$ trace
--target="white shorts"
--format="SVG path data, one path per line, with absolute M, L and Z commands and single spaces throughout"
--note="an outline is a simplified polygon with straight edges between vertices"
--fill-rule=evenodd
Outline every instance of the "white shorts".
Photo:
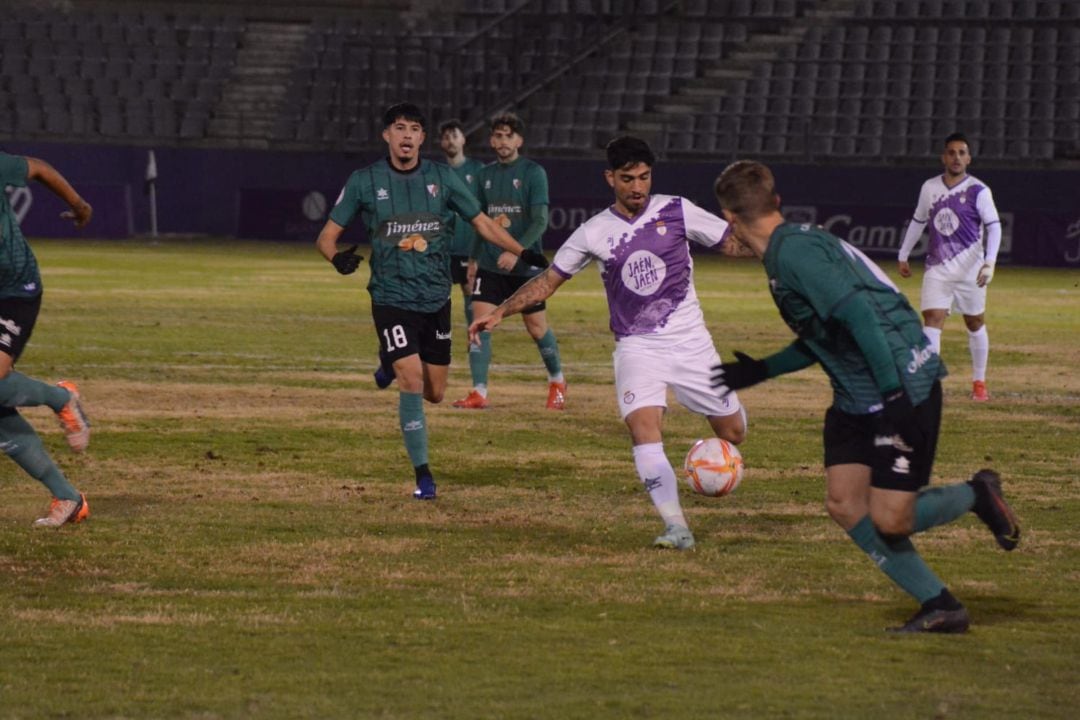
M 667 388 L 671 388 L 678 402 L 691 411 L 707 416 L 728 416 L 741 411 L 741 405 L 735 391 L 721 399 L 711 385 L 712 367 L 720 362 L 720 358 L 707 331 L 700 336 L 673 346 L 645 347 L 624 341 L 617 343 L 613 356 L 616 393 L 621 418 L 625 419 L 631 412 L 644 407 L 667 407 Z
M 977 281 L 978 273 L 982 265 L 977 257 L 975 262 L 934 265 L 925 271 L 922 287 L 920 306 L 922 311 L 935 309 L 956 310 L 964 315 L 979 315 L 985 312 L 986 306 L 987 288 L 978 286 Z

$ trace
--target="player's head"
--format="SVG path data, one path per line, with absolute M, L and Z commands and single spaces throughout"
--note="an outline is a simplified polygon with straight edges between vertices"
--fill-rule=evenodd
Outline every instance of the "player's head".
M 425 138 L 424 128 L 426 120 L 418 107 L 410 103 L 399 103 L 388 108 L 383 116 L 384 129 L 382 137 L 387 143 L 392 163 L 400 169 L 409 169 L 418 163 L 420 148 Z
M 736 238 L 742 241 L 741 231 L 745 226 L 765 217 L 779 212 L 780 198 L 776 191 L 774 177 L 770 169 L 759 161 L 739 160 L 726 167 L 714 183 L 714 191 L 723 214 Z
M 639 138 L 628 136 L 621 136 L 608 143 L 606 150 L 609 168 L 605 170 L 605 177 L 615 193 L 616 206 L 633 216 L 641 211 L 648 202 L 652 181 L 652 168 L 655 163 L 655 156 L 647 143 Z
M 419 125 L 422 131 L 426 125 L 426 119 L 419 107 L 411 103 L 398 103 L 387 108 L 383 115 L 383 121 L 384 129 L 389 127 L 399 121 L 403 121 Z
M 967 168 L 971 161 L 970 147 L 967 139 L 964 134 L 957 132 L 948 136 L 945 140 L 941 159 L 947 175 L 954 177 L 961 177 L 967 172 Z
M 451 119 L 441 123 L 438 130 L 440 145 L 447 157 L 458 157 L 463 153 L 466 142 L 463 125 L 458 119 Z
M 489 124 L 490 132 L 490 143 L 500 162 L 511 162 L 517 159 L 519 152 L 524 140 L 525 124 L 515 113 L 506 112 L 492 117 Z

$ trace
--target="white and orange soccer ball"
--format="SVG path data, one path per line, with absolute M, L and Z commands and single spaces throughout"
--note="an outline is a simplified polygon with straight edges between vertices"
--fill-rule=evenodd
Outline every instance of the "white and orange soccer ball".
M 725 496 L 735 490 L 740 483 L 744 472 L 744 461 L 737 447 L 725 440 L 714 437 L 698 441 L 690 448 L 684 463 L 684 476 L 687 483 L 693 491 L 702 495 L 713 497 Z

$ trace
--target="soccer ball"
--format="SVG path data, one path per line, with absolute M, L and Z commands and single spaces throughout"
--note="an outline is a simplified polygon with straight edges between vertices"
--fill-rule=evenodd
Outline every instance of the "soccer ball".
M 719 497 L 731 493 L 740 484 L 744 470 L 744 461 L 737 447 L 725 440 L 714 437 L 697 441 L 688 452 L 684 464 L 684 476 L 687 483 L 694 492 L 711 497 Z

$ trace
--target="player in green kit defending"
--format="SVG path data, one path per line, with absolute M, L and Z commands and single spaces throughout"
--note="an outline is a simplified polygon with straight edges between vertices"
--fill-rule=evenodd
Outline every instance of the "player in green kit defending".
M 370 290 L 373 317 L 380 344 L 380 354 L 391 366 L 399 388 L 399 419 L 407 452 L 415 471 L 416 489 L 413 497 L 424 500 L 436 498 L 436 484 L 428 463 L 428 440 L 423 400 L 440 403 L 445 393 L 451 349 L 450 293 L 451 287 L 449 221 L 456 215 L 469 222 L 482 238 L 533 263 L 546 264 L 543 255 L 526 250 L 480 209 L 479 203 L 448 166 L 420 159 L 420 148 L 424 140 L 424 116 L 416 106 L 406 103 L 393 106 L 385 112 L 383 137 L 388 147 L 388 157 L 351 174 L 316 242 L 319 252 L 342 274 L 354 273 L 361 260 L 356 245 L 338 252 L 337 242 L 346 227 L 359 215 L 372 246 Z
M 37 180 L 67 203 L 71 209 L 62 215 L 72 220 L 77 228 L 85 226 L 92 216 L 92 209 L 59 172 L 42 160 L 0 153 L 0 313 L 0 449 L 29 474 L 46 486 L 52 496 L 49 512 L 35 521 L 34 526 L 55 528 L 84 520 L 90 513 L 84 496 L 74 488 L 49 456 L 36 432 L 18 411 L 18 407 L 47 405 L 56 413 L 72 451 L 84 451 L 89 441 L 90 427 L 82 408 L 77 387 L 71 381 L 61 381 L 55 387 L 16 372 L 14 366 L 30 339 L 42 302 L 42 284 L 37 261 L 22 233 L 7 194 L 3 191 L 6 186 L 25 187 L 28 180 Z
M 485 166 L 480 176 L 478 196 L 485 211 L 525 247 L 542 254 L 542 235 L 547 227 L 549 198 L 547 175 L 541 166 L 520 155 L 525 124 L 515 115 L 508 113 L 493 118 L 490 123 L 490 142 L 498 158 L 497 162 Z M 473 311 L 478 318 L 487 315 L 539 272 L 538 267 L 484 243 L 475 243 L 472 255 L 476 265 L 470 263 Z M 565 407 L 566 383 L 562 371 L 557 341 L 547 322 L 544 301 L 522 311 L 525 328 L 537 345 L 548 374 L 547 409 L 561 410 Z M 488 407 L 488 374 L 492 356 L 490 332 L 485 330 L 479 334 L 479 343 L 470 345 L 470 368 L 474 387 L 466 397 L 453 403 L 456 408 L 481 409 Z
M 920 317 L 882 271 L 860 251 L 818 227 L 784 223 L 771 171 L 759 162 L 739 161 L 727 167 L 716 181 L 715 192 L 733 236 L 762 259 L 779 314 L 799 338 L 783 350 L 758 360 L 736 351 L 736 361 L 715 366 L 713 384 L 723 394 L 819 363 L 830 378 L 835 397 L 825 416 L 824 436 L 828 510 L 831 516 L 888 577 L 922 604 L 917 614 L 893 631 L 957 633 L 968 630 L 969 614 L 919 556 L 909 536 L 952 521 L 972 510 L 991 530 L 1000 546 L 1010 551 L 1019 543 L 1019 523 L 1002 495 L 1000 479 L 993 470 L 979 470 L 969 482 L 928 488 L 941 420 L 943 363 L 923 332 Z

